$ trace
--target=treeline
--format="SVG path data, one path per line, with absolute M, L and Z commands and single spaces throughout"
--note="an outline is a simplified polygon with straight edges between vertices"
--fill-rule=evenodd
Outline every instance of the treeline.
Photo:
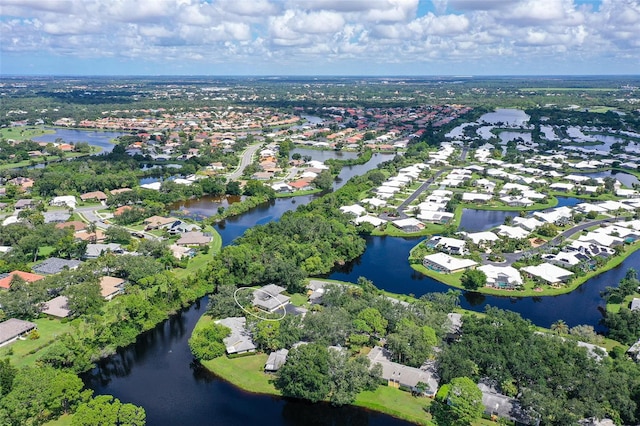
M 579 419 L 592 417 L 613 419 L 618 424 L 637 424 L 640 420 L 640 367 L 618 351 L 613 351 L 609 357 L 604 353 L 591 352 L 586 348 L 578 346 L 575 341 L 548 334 L 536 333 L 532 324 L 515 313 L 488 307 L 484 316 L 468 315 L 463 316 L 462 335 L 460 339 L 443 347 L 438 356 L 438 366 L 442 384 L 458 377 L 468 377 L 477 381 L 483 379 L 492 381 L 503 394 L 518 398 L 531 417 L 540 419 L 544 425 L 561 425 L 576 424 Z

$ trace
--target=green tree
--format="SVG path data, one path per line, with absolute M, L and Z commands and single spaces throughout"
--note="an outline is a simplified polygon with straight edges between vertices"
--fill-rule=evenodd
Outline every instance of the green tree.
M 466 377 L 459 377 L 452 380 L 450 384 L 451 385 L 448 396 L 448 402 L 453 421 L 452 425 L 457 426 L 465 426 L 469 425 L 481 417 L 484 410 L 482 402 L 482 393 L 474 381 Z
M 269 351 L 273 351 L 282 348 L 282 345 L 280 341 L 280 331 L 281 325 L 280 321 L 261 321 L 256 324 L 254 333 L 253 334 L 253 340 L 262 350 Z
M 0 361 L 0 397 L 4 396 L 11 391 L 13 384 L 14 378 L 16 374 L 16 368 L 12 366 L 8 358 Z
M 227 183 L 225 191 L 226 194 L 231 195 L 237 196 L 242 194 L 242 190 L 238 181 L 231 181 Z
M 90 396 L 91 391 L 82 391 L 83 385 L 82 380 L 72 373 L 58 370 L 48 366 L 22 367 L 15 376 L 12 390 L 0 401 L 0 407 L 6 410 L 11 425 L 18 425 L 41 424 L 51 419 L 56 418 L 65 413 L 73 411 L 78 404 L 86 400 Z
M 88 314 L 94 314 L 99 312 L 105 301 L 101 293 L 101 287 L 98 281 L 94 276 L 91 280 L 81 283 L 69 286 L 63 293 L 68 299 L 68 308 L 77 316 Z
M 195 329 L 188 343 L 190 348 L 195 358 L 199 360 L 210 360 L 218 357 L 224 355 L 226 348 L 222 340 L 229 335 L 231 331 L 230 328 L 212 322 Z
M 293 349 L 288 353 L 287 361 L 280 369 L 274 384 L 276 388 L 282 392 L 283 396 L 309 400 L 312 402 L 317 402 L 326 398 L 331 390 L 331 378 L 329 374 L 329 353 L 327 347 L 316 343 L 310 343 Z
M 556 321 L 551 325 L 551 330 L 555 332 L 557 334 L 566 334 L 569 332 L 569 328 L 565 321 L 561 319 L 560 319 Z
M 319 173 L 313 181 L 314 185 L 318 188 L 324 191 L 327 191 L 331 189 L 333 184 L 333 177 L 330 171 L 324 170 Z
M 368 307 L 359 312 L 354 322 L 355 327 L 358 331 L 371 334 L 381 335 L 385 334 L 388 322 L 381 314 L 379 310 L 372 307 Z
M 116 243 L 124 245 L 130 244 L 132 238 L 129 231 L 126 228 L 118 226 L 111 226 L 105 231 L 106 241 L 110 243 Z
M 483 271 L 476 269 L 467 269 L 461 277 L 461 284 L 468 290 L 476 290 L 481 287 L 485 286 L 487 281 L 487 276 Z
M 116 398 L 110 395 L 99 395 L 89 400 L 88 402 L 80 404 L 71 421 L 71 426 L 144 426 L 146 423 L 146 414 L 144 408 L 130 404 L 123 404 Z

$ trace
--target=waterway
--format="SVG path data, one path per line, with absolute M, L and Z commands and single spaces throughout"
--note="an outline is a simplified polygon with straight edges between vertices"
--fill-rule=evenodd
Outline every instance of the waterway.
M 101 149 L 100 153 L 107 153 L 112 151 L 115 145 L 110 141 L 113 139 L 127 134 L 128 133 L 102 131 L 86 130 L 51 128 L 43 128 L 46 130 L 52 130 L 56 132 L 32 138 L 35 142 L 55 142 L 58 138 L 62 139 L 65 143 L 70 143 L 74 144 L 80 142 L 86 142 L 90 145 L 100 147 Z
M 136 343 L 120 350 L 114 355 L 103 360 L 91 371 L 83 376 L 86 386 L 99 394 L 112 394 L 121 400 L 146 407 L 149 425 L 194 425 L 205 424 L 228 425 L 253 424 L 276 425 L 399 425 L 408 423 L 390 417 L 354 407 L 335 408 L 324 404 L 311 404 L 274 397 L 249 394 L 239 390 L 199 367 L 190 354 L 187 341 L 198 318 L 202 315 L 208 299 L 204 297 L 188 308 L 139 337 Z M 461 301 L 462 307 L 478 311 L 489 305 L 518 312 L 535 324 L 547 327 L 561 317 L 570 326 L 588 324 L 600 329 L 601 310 L 604 304 L 599 293 L 608 285 L 615 285 L 624 275 L 627 267 L 640 267 L 640 251 L 631 255 L 622 266 L 603 273 L 569 294 L 552 297 L 511 298 L 464 292 Z M 412 270 L 407 261 L 410 249 L 421 239 L 382 237 L 367 237 L 367 250 L 363 255 L 332 272 L 328 278 L 354 282 L 361 276 L 371 279 L 378 287 L 393 292 L 419 296 L 431 292 L 445 292 L 451 288 Z M 314 195 L 292 199 L 279 199 L 258 207 L 239 217 L 226 220 L 217 226 L 226 246 L 250 227 L 279 218 L 283 213 L 313 200 Z M 374 156 L 368 164 L 344 169 L 336 186 L 390 158 Z M 482 219 L 478 216 L 475 221 L 479 230 L 498 220 L 490 216 Z M 208 214 L 207 207 L 203 205 L 203 214 Z

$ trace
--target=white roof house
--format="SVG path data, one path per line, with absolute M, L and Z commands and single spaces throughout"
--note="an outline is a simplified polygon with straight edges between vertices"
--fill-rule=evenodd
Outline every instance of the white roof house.
M 485 232 L 467 233 L 466 236 L 467 238 L 471 239 L 474 244 L 479 244 L 483 242 L 492 242 L 500 239 L 495 233 L 488 231 L 483 231 Z
M 548 187 L 550 188 L 559 191 L 568 192 L 572 190 L 575 186 L 574 184 L 568 183 L 553 183 Z
M 535 266 L 528 266 L 521 268 L 521 271 L 525 272 L 534 277 L 536 277 L 550 284 L 556 284 L 567 280 L 574 273 L 550 263 L 543 263 Z
M 215 321 L 215 323 L 228 327 L 231 331 L 230 335 L 223 339 L 227 353 L 230 354 L 250 352 L 254 352 L 257 346 L 253 343 L 250 332 L 245 328 L 246 322 L 246 317 L 229 317 L 227 318 Z
M 466 192 L 462 194 L 462 200 L 466 202 L 476 202 L 489 201 L 493 198 L 493 194 L 483 193 L 470 192 Z
M 425 228 L 425 226 L 420 220 L 413 218 L 408 218 L 404 219 L 401 219 L 393 221 L 393 225 L 407 232 L 416 232 Z
M 578 241 L 588 242 L 607 247 L 611 247 L 615 245 L 620 245 L 624 243 L 624 239 L 602 233 L 594 232 L 590 232 L 585 235 L 579 236 Z
M 465 240 L 447 237 L 441 236 L 434 236 L 425 243 L 429 247 L 436 248 L 442 251 L 444 251 L 450 254 L 465 254 L 466 242 Z
M 354 205 L 344 206 L 340 207 L 339 209 L 342 213 L 349 214 L 350 214 L 357 217 L 362 215 L 366 213 L 366 209 L 363 207 L 357 204 L 352 204 Z
M 532 217 L 527 218 L 523 218 L 516 215 L 513 219 L 513 223 L 518 226 L 528 231 L 532 231 L 544 224 L 540 221 Z
M 530 232 L 519 227 L 510 226 L 506 225 L 502 225 L 497 228 L 497 234 L 503 236 L 510 238 L 518 239 L 522 239 L 527 238 Z
M 354 219 L 353 222 L 357 224 L 365 223 L 369 223 L 376 227 L 381 225 L 387 222 L 387 221 L 374 216 L 368 215 L 363 215 L 365 216 L 361 216 Z
M 386 206 L 387 202 L 383 200 L 376 198 L 366 198 L 360 201 L 362 202 L 362 203 L 371 205 L 372 206 L 377 208 Z
M 489 264 L 478 267 L 477 269 L 485 273 L 487 277 L 487 285 L 492 287 L 501 288 L 515 288 L 521 286 L 523 283 L 520 272 L 516 269 L 510 266 L 496 266 Z
M 627 210 L 630 211 L 635 209 L 631 206 L 627 204 L 616 201 L 608 200 L 600 203 L 598 205 L 603 208 L 609 211 L 615 211 L 619 209 L 623 210 Z
M 548 211 L 544 212 L 535 211 L 533 215 L 544 222 L 551 223 L 556 223 L 564 219 L 568 219 L 572 217 L 573 212 L 571 208 L 565 206 Z
M 395 193 L 400 191 L 400 189 L 401 188 L 383 185 L 379 187 L 378 187 L 376 191 L 380 194 L 395 194 Z
M 428 269 L 444 273 L 452 273 L 462 271 L 474 267 L 478 264 L 470 259 L 455 258 L 444 253 L 435 253 L 430 255 L 426 255 L 423 260 L 423 265 Z
M 77 201 L 75 196 L 70 195 L 68 196 L 57 196 L 53 198 L 50 202 L 51 207 L 52 206 L 59 206 L 61 207 L 66 206 L 70 208 L 75 208 L 77 204 Z
M 140 185 L 141 188 L 159 191 L 161 188 L 162 183 L 160 182 L 151 182 L 153 183 L 149 183 Z

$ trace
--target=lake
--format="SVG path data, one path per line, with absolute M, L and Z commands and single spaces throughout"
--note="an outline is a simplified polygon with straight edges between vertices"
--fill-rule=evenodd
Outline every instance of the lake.
M 487 123 L 492 124 L 501 124 L 519 126 L 527 123 L 530 117 L 523 110 L 515 109 L 497 109 L 493 112 L 484 114 L 480 117 L 478 121 Z
M 68 143 L 86 142 L 90 145 L 100 147 L 102 152 L 111 152 L 115 145 L 111 141 L 111 140 L 123 135 L 127 135 L 129 133 L 117 132 L 69 129 L 53 128 L 45 128 L 45 130 L 53 130 L 56 132 L 52 134 L 46 134 L 38 137 L 34 137 L 33 140 L 39 142 L 54 142 L 59 138 Z
M 625 186 L 629 188 L 632 188 L 634 184 L 640 184 L 640 180 L 636 176 L 629 173 L 622 172 L 614 170 L 607 171 L 590 173 L 586 173 L 583 175 L 595 178 L 599 178 L 612 177 L 616 179 Z

